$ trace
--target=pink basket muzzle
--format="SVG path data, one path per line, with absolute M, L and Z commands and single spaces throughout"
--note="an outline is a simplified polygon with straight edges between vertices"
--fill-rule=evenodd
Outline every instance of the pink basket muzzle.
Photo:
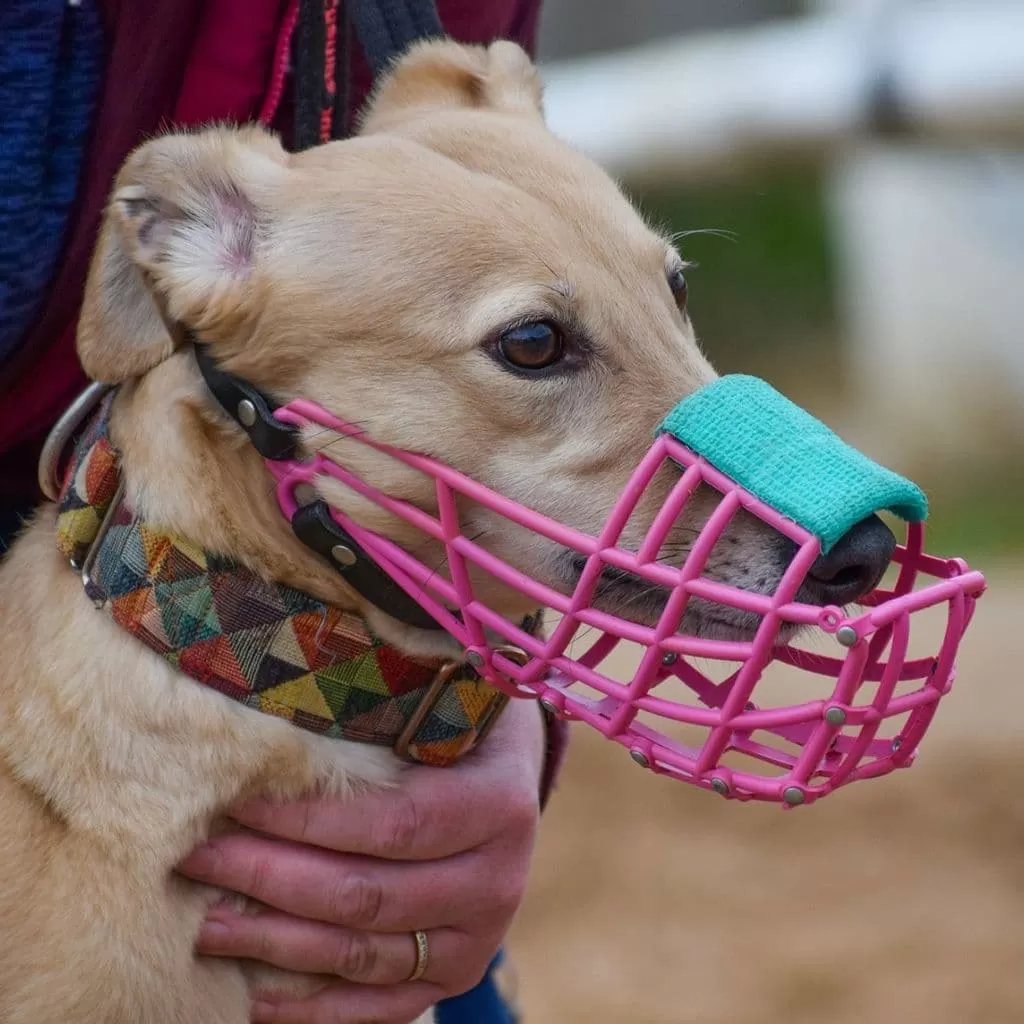
M 294 400 L 274 415 L 295 428 L 319 427 L 355 439 L 425 474 L 435 482 L 438 516 L 387 495 L 320 453 L 305 461 L 266 462 L 278 482 L 278 503 L 290 520 L 300 505 L 297 491 L 326 474 L 443 544 L 448 566 L 445 574 L 332 508 L 331 514 L 375 562 L 464 647 L 466 657 L 491 684 L 514 696 L 535 698 L 564 718 L 585 722 L 625 748 L 639 765 L 734 798 L 773 801 L 792 806 L 811 802 L 851 781 L 879 776 L 910 764 L 941 700 L 953 686 L 955 655 L 986 581 L 961 560 L 936 558 L 923 552 L 923 526 L 912 523 L 893 557 L 892 580 L 860 600 L 853 610 L 807 603 L 796 598 L 821 548 L 817 538 L 749 493 L 668 433 L 655 439 L 597 536 L 582 533 L 510 500 L 434 459 L 383 445 L 307 400 Z M 457 499 L 467 499 L 578 554 L 584 566 L 572 593 L 561 593 L 484 550 L 462 531 Z M 794 542 L 796 553 L 772 593 L 757 593 L 708 578 L 707 558 L 738 510 L 745 509 Z M 594 607 L 594 592 L 608 566 L 665 589 L 669 593 L 658 623 L 649 626 Z M 552 609 L 558 618 L 547 637 L 532 635 L 474 595 L 471 566 L 523 594 L 538 608 Z M 754 615 L 759 623 L 750 641 L 720 640 L 683 635 L 679 630 L 689 602 L 696 599 Z M 670 530 L 701 484 L 721 496 L 680 565 L 666 564 L 657 557 Z M 683 470 L 636 551 L 619 546 L 620 537 L 641 496 L 667 461 Z

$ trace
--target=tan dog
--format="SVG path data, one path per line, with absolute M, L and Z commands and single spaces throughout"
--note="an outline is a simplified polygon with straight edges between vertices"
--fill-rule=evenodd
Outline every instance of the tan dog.
M 211 399 L 189 351 L 177 350 L 158 311 L 195 331 L 227 369 L 278 395 L 308 397 L 393 445 L 427 451 L 501 492 L 583 530 L 597 531 L 667 408 L 713 375 L 681 310 L 681 260 L 665 240 L 646 226 L 605 173 L 557 141 L 543 126 L 536 73 L 521 49 L 505 42 L 483 49 L 438 42 L 416 48 L 377 92 L 359 137 L 292 156 L 260 128 L 220 129 L 154 139 L 133 153 L 118 177 L 87 287 L 79 334 L 79 356 L 92 379 L 121 384 L 110 423 L 134 509 L 208 549 L 228 555 L 264 575 L 362 613 L 383 638 L 415 654 L 440 654 L 442 642 L 394 621 L 347 590 L 331 567 L 299 543 L 277 508 L 264 462 Z M 191 682 L 97 611 L 55 546 L 53 506 L 43 508 L 0 568 L 0 1019 L 6 1024 L 89 1022 L 244 1024 L 253 981 L 308 991 L 323 983 L 193 955 L 195 935 L 215 893 L 173 874 L 174 865 L 221 823 L 232 802 L 258 793 L 281 799 L 398 779 L 397 763 L 388 751 L 314 736 Z M 568 554 L 471 509 L 483 546 L 565 591 L 580 571 Z M 352 441 L 328 449 L 386 492 L 431 508 L 433 485 Z M 755 573 L 777 579 L 787 553 L 749 520 L 733 530 L 743 555 L 714 562 L 722 578 L 737 582 Z M 363 523 L 422 551 L 423 539 L 333 483 L 323 494 Z M 635 581 L 608 578 L 603 601 L 650 619 L 659 597 L 638 592 Z M 672 481 L 667 478 L 637 514 L 626 540 L 637 541 Z M 517 597 L 481 580 L 488 601 L 508 615 L 530 612 Z M 750 624 L 703 620 L 695 601 L 690 630 L 746 632 Z M 527 322 L 549 325 L 530 341 L 506 343 L 510 326 Z M 681 525 L 672 542 L 682 552 L 692 533 Z

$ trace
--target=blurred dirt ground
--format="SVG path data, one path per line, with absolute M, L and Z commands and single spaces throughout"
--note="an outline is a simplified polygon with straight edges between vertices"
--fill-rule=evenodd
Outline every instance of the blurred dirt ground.
M 631 763 L 625 751 L 578 726 L 559 789 L 545 815 L 532 884 L 509 943 L 526 1024 L 937 1024 L 1022 1024 L 1024 1014 L 1024 564 L 993 575 L 961 654 L 958 683 L 942 707 L 916 766 L 882 780 L 854 785 L 817 805 L 787 813 L 755 804 L 741 805 L 644 772 Z

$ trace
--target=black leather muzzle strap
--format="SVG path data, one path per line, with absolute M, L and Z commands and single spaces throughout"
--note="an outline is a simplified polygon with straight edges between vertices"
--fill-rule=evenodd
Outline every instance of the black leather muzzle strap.
M 368 556 L 349 533 L 335 521 L 326 502 L 319 500 L 298 509 L 292 520 L 293 531 L 304 544 L 330 562 L 352 588 L 372 604 L 397 620 L 418 628 L 437 630 L 443 628 Z M 297 430 L 274 417 L 278 403 L 246 381 L 220 369 L 207 347 L 188 332 L 184 340 L 191 341 L 197 364 L 208 387 L 223 409 L 246 433 L 254 447 L 266 460 L 281 461 L 298 458 L 301 442 Z M 434 0 L 349 0 L 343 9 L 355 30 L 375 78 L 416 41 L 445 36 Z
M 319 499 L 298 509 L 291 521 L 292 529 L 301 542 L 328 561 L 354 590 L 385 614 L 416 628 L 437 630 L 443 628 L 381 568 L 333 517 L 326 502 Z M 260 455 L 273 462 L 300 458 L 300 436 L 295 428 L 278 420 L 273 414 L 280 405 L 248 382 L 221 369 L 211 355 L 207 346 L 193 338 L 193 350 L 197 364 L 208 388 L 228 416 L 238 424 Z

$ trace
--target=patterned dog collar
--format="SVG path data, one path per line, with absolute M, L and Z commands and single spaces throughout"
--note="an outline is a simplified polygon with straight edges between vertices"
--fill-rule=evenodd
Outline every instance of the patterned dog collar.
M 479 743 L 505 707 L 509 698 L 480 678 L 470 665 L 450 661 L 438 666 L 417 661 L 369 634 L 362 618 L 282 584 L 265 581 L 246 567 L 203 549 L 158 526 L 140 521 L 126 502 L 119 456 L 109 437 L 109 418 L 113 392 L 106 393 L 76 445 L 59 493 L 57 527 L 58 549 L 81 574 L 88 597 L 120 626 L 189 677 L 241 703 L 322 735 L 393 747 L 403 758 L 437 766 L 453 763 Z M 80 406 L 75 413 L 80 421 L 87 411 Z

